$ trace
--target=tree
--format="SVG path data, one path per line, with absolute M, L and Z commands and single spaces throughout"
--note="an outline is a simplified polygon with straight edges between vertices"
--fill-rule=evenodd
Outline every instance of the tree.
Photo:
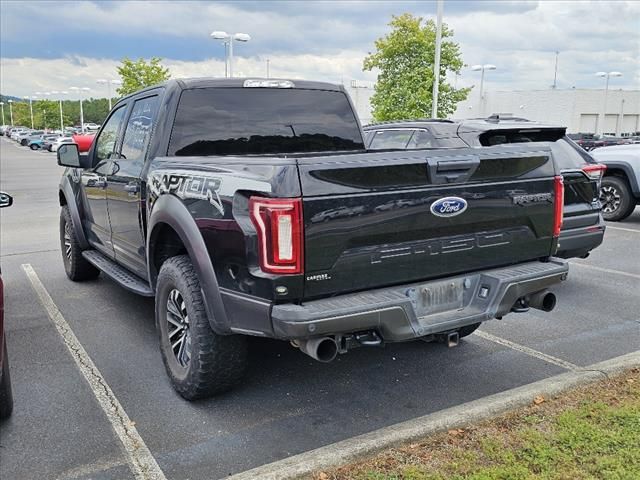
M 170 73 L 168 69 L 163 67 L 160 63 L 162 59 L 158 57 L 154 57 L 148 62 L 141 58 L 135 61 L 125 57 L 122 61 L 121 66 L 118 67 L 118 72 L 121 78 L 122 84 L 117 90 L 117 93 L 122 96 L 127 95 L 143 88 L 163 82 L 170 78 Z
M 434 78 L 434 68 L 436 25 L 432 19 L 423 23 L 423 18 L 406 13 L 399 16 L 393 16 L 389 25 L 393 28 L 389 34 L 375 41 L 376 52 L 369 54 L 364 60 L 363 69 L 369 71 L 378 68 L 379 72 L 374 94 L 371 99 L 374 120 L 381 121 L 430 117 L 432 110 L 432 93 Z M 459 74 L 463 64 L 459 44 L 447 39 L 453 37 L 453 31 L 443 22 L 442 35 L 438 108 L 438 117 L 443 118 L 454 112 L 457 103 L 466 99 L 471 89 L 467 88 L 455 89 L 447 81 L 447 74 Z

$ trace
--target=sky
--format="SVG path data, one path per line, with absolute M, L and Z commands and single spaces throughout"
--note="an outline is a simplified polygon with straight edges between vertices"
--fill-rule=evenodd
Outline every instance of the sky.
M 20 97 L 32 95 L 37 91 L 59 91 L 74 86 L 91 88 L 88 96 L 106 97 L 106 86 L 95 83 L 100 78 L 118 78 L 116 68 L 124 56 L 132 58 L 160 56 L 174 77 L 224 76 L 224 47 L 208 35 L 215 30 L 248 33 L 252 39 L 247 43 L 236 43 L 234 72 L 243 76 L 265 76 L 268 59 L 271 77 L 318 80 L 349 84 L 352 80 L 374 82 L 377 74 L 362 71 L 363 58 L 373 50 L 375 40 L 388 33 L 391 16 L 407 12 L 426 18 L 435 18 L 436 2 L 372 1 L 304 1 L 174 2 L 101 1 L 72 2 L 56 1 L 0 1 L 0 93 Z M 640 89 L 640 1 L 482 1 L 444 0 L 444 21 L 455 31 L 454 40 L 460 44 L 465 67 L 459 77 L 449 81 L 459 87 L 479 84 L 479 73 L 471 70 L 471 65 L 491 63 L 498 69 L 486 73 L 485 88 L 489 90 L 550 89 L 554 75 L 555 52 L 559 51 L 557 88 L 603 88 L 604 80 L 594 74 L 599 71 L 620 71 L 624 76 L 611 79 L 610 88 Z

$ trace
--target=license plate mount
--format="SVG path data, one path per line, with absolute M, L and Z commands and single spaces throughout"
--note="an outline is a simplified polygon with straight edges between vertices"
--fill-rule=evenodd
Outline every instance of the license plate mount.
M 464 279 L 455 279 L 439 282 L 434 282 L 410 288 L 406 294 L 411 299 L 415 313 L 418 318 L 425 317 L 434 314 L 463 308 Z

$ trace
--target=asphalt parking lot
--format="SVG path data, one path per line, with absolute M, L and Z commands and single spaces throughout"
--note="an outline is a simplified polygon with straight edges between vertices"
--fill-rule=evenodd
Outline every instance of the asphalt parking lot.
M 418 342 L 350 352 L 330 364 L 318 364 L 283 342 L 252 340 L 251 368 L 243 386 L 215 399 L 188 404 L 173 391 L 165 375 L 154 326 L 152 300 L 135 296 L 102 277 L 85 283 L 73 283 L 66 278 L 59 252 L 57 187 L 62 168 L 57 166 L 54 153 L 30 151 L 0 136 L 0 188 L 14 196 L 14 206 L 1 212 L 1 262 L 5 291 L 5 318 L 15 401 L 14 415 L 0 426 L 0 479 L 125 479 L 133 477 L 119 439 L 36 294 L 23 266 L 28 263 L 123 407 L 167 479 L 197 479 L 220 478 L 343 439 L 575 369 L 640 349 L 640 207 L 626 221 L 609 225 L 604 244 L 585 260 L 573 260 L 568 280 L 553 290 L 558 296 L 558 308 L 552 313 L 533 311 L 489 322 L 455 348 Z

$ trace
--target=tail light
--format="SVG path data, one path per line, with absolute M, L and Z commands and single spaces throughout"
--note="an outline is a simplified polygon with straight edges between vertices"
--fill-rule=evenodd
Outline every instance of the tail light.
M 258 233 L 260 266 L 263 272 L 281 274 L 298 274 L 303 273 L 303 239 L 302 206 L 301 199 L 275 199 L 256 197 L 251 197 L 249 203 L 250 217 Z
M 582 171 L 592 180 L 601 180 L 607 168 L 606 165 L 598 164 L 587 164 L 582 167 Z
M 554 212 L 553 235 L 555 237 L 559 237 L 563 221 L 564 197 L 564 185 L 562 176 L 554 176 Z

